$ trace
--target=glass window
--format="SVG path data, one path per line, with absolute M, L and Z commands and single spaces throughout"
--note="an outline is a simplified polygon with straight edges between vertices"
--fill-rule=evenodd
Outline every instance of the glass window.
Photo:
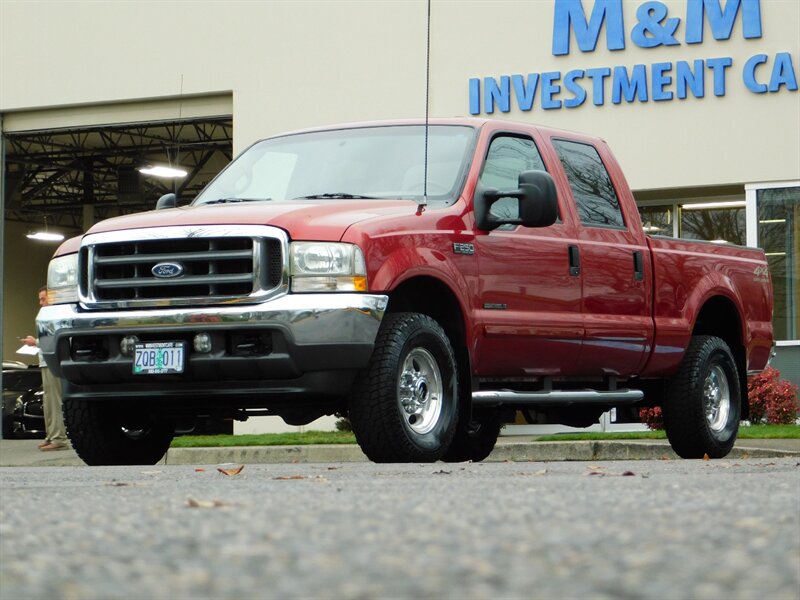
M 674 236 L 673 221 L 673 217 L 674 210 L 672 205 L 666 206 L 657 206 L 639 207 L 639 211 L 644 232 L 651 235 Z
M 227 167 L 196 199 L 196 204 L 225 200 L 280 200 L 302 198 L 397 198 L 420 199 L 426 187 L 425 126 L 410 125 L 369 127 L 312 132 L 271 138 L 253 145 Z M 429 201 L 454 202 L 460 193 L 467 170 L 475 135 L 474 128 L 463 126 L 431 125 L 428 132 L 427 190 Z
M 726 206 L 724 202 L 720 202 L 720 207 L 714 207 L 705 202 L 695 206 L 689 204 L 681 205 L 679 237 L 686 239 L 701 240 L 730 243 L 740 245 L 746 245 L 746 219 L 744 201 L 736 202 L 737 206 Z
M 546 171 L 543 161 L 535 144 L 530 138 L 506 136 L 499 136 L 492 141 L 478 182 L 484 189 L 491 188 L 503 191 L 517 190 L 519 186 L 518 176 L 521 172 L 533 170 Z M 519 217 L 518 199 L 513 198 L 502 198 L 494 203 L 489 212 L 497 218 L 506 219 L 515 219 Z
M 625 227 L 624 222 L 616 192 L 606 169 L 596 149 L 592 145 L 555 139 L 553 142 L 571 187 L 576 202 L 580 220 L 584 225 Z
M 800 315 L 797 310 L 800 294 L 800 187 L 781 188 L 757 190 L 758 244 L 766 253 L 773 285 L 774 301 L 773 326 L 776 340 L 796 340 L 800 338 Z

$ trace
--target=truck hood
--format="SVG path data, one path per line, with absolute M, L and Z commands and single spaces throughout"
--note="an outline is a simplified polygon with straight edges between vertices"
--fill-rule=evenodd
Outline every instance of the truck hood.
M 191 206 L 133 214 L 106 220 L 95 225 L 86 233 L 90 234 L 131 229 L 173 226 L 224 225 L 270 225 L 284 229 L 293 240 L 339 241 L 347 228 L 355 223 L 375 217 L 405 214 L 412 215 L 416 209 L 416 204 L 409 200 L 356 200 L 326 199 L 317 200 L 249 202 L 200 206 Z

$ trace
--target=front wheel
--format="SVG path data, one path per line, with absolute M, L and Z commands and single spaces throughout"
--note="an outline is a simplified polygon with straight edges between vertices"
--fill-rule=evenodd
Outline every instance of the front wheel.
M 670 443 L 674 451 L 683 458 L 722 458 L 730 452 L 736 440 L 741 412 L 741 393 L 737 368 L 730 349 L 722 339 L 712 336 L 694 336 L 691 341 L 678 371 L 668 382 L 666 401 L 663 408 L 664 426 Z
M 494 448 L 502 425 L 499 412 L 495 410 L 488 410 L 482 411 L 474 410 L 472 417 L 469 421 L 460 422 L 452 443 L 443 458 L 447 462 L 462 462 L 466 461 L 479 462 L 488 457 Z
M 349 404 L 349 417 L 359 445 L 368 458 L 375 462 L 433 462 L 442 457 L 452 441 L 458 414 L 457 366 L 449 339 L 437 322 L 428 316 L 416 313 L 398 313 L 387 315 L 382 323 L 369 366 L 359 377 Z
M 143 410 L 126 409 L 114 401 L 91 401 L 66 397 L 63 401 L 64 416 L 68 436 L 79 457 L 88 465 L 144 465 L 157 463 L 166 452 L 174 436 L 174 423 L 162 416 Z

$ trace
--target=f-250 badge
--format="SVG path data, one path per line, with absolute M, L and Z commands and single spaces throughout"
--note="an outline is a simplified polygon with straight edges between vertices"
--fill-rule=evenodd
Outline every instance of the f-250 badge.
M 473 255 L 475 251 L 474 244 L 470 243 L 453 243 L 453 250 L 455 254 Z

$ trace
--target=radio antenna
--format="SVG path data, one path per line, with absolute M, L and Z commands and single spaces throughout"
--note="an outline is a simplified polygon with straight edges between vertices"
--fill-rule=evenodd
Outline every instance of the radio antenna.
M 426 51 L 426 66 L 425 99 L 425 130 L 424 153 L 424 167 L 423 198 L 419 203 L 417 209 L 417 215 L 421 215 L 427 205 L 428 162 L 429 126 L 429 101 L 430 79 L 430 35 L 431 13 L 431 0 L 427 0 L 427 28 Z

